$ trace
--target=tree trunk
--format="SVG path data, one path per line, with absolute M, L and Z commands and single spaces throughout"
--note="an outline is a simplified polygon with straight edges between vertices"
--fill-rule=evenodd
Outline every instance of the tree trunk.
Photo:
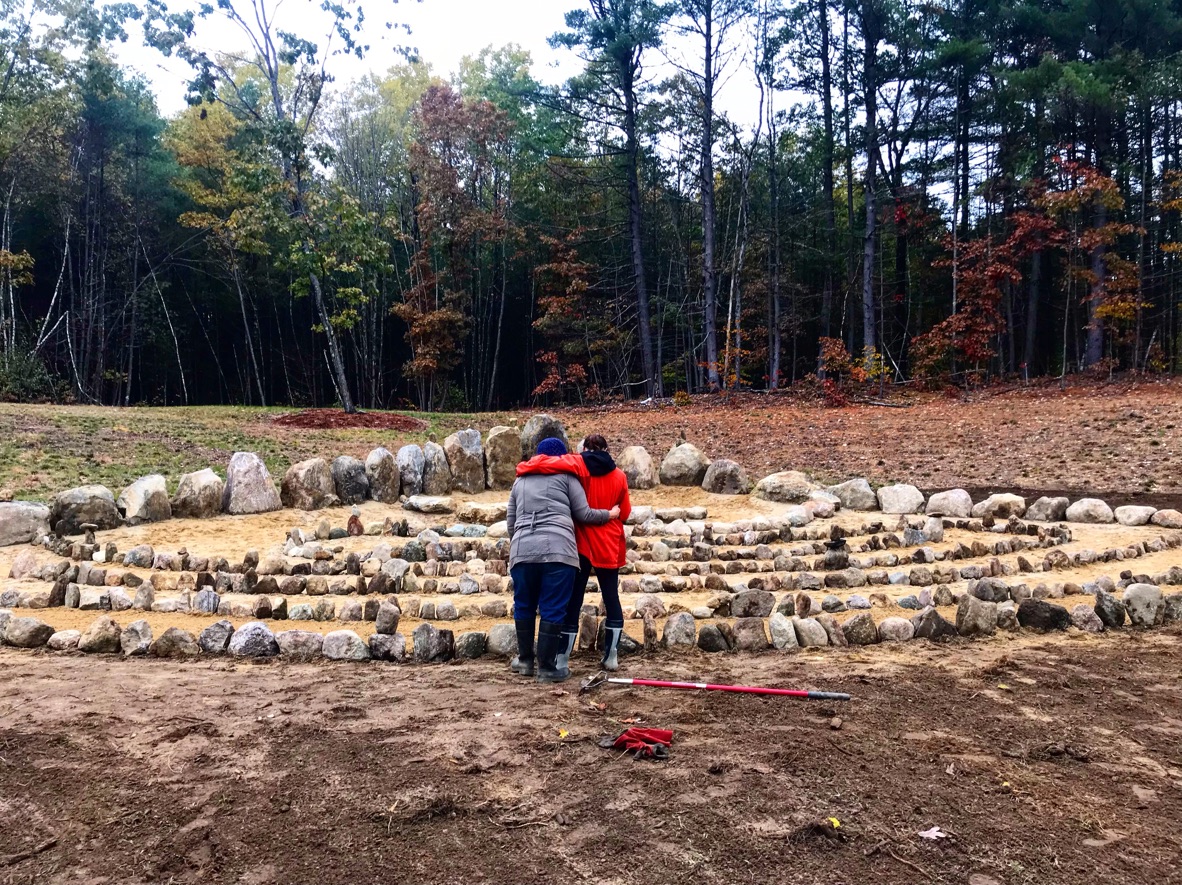
M 836 240 L 833 163 L 834 157 L 834 129 L 832 95 L 832 78 L 830 60 L 829 0 L 818 0 L 818 9 L 821 34 L 822 96 L 824 131 L 822 153 L 822 174 L 825 232 L 824 276 L 820 323 L 822 337 L 830 337 L 834 294 L 834 280 L 833 263 L 836 251 Z M 818 375 L 823 374 L 818 356 Z
M 877 348 L 878 334 L 875 310 L 874 273 L 877 197 L 876 199 L 878 149 L 877 144 L 877 48 L 879 26 L 877 0 L 866 0 L 862 7 L 862 23 L 864 42 L 863 88 L 865 107 L 865 151 L 867 166 L 865 182 L 866 219 L 863 248 L 863 281 L 862 290 L 863 338 L 864 348 L 871 350 Z
M 654 359 L 649 297 L 646 282 L 642 237 L 642 208 L 639 185 L 639 147 L 636 135 L 636 99 L 632 71 L 623 72 L 625 107 L 625 130 L 630 244 L 632 269 L 637 302 L 639 332 L 646 393 L 650 397 L 663 395 L 659 368 Z
M 356 409 L 350 393 L 346 371 L 335 331 L 325 303 L 318 274 L 309 274 L 315 310 L 322 323 L 329 350 L 329 361 L 343 409 L 348 414 L 356 413 Z
M 704 325 L 705 335 L 708 389 L 718 391 L 721 385 L 719 373 L 719 352 L 717 322 L 717 295 L 715 227 L 716 219 L 713 155 L 714 135 L 713 103 L 715 84 L 713 33 L 713 10 L 707 7 L 703 24 L 704 40 L 704 58 L 702 100 L 702 136 L 700 165 L 701 185 L 703 252 Z

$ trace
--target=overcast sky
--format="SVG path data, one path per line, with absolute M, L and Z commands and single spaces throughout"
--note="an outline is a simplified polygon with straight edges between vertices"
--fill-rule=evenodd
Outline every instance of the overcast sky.
M 363 63 L 351 58 L 335 58 L 332 69 L 341 83 L 373 71 L 383 72 L 400 60 L 394 48 L 399 42 L 414 48 L 442 77 L 451 74 L 464 56 L 477 54 L 482 48 L 517 44 L 531 52 L 535 77 L 545 83 L 558 84 L 579 71 L 581 64 L 572 51 L 550 49 L 546 39 L 564 28 L 564 12 L 581 6 L 581 0 L 402 0 L 361 0 L 367 22 L 363 41 L 372 46 Z M 143 74 L 153 85 L 162 112 L 169 115 L 182 109 L 189 70 L 184 64 L 141 46 L 137 33 L 130 33 L 128 43 L 116 48 L 116 55 L 126 64 Z M 279 6 L 277 26 L 322 43 L 327 21 L 318 0 L 265 0 L 269 10 Z M 747 123 L 755 122 L 757 95 L 748 72 L 734 64 L 735 72 L 724 87 L 719 104 L 735 120 Z M 199 26 L 196 39 L 207 49 L 242 49 L 245 43 L 217 16 Z M 386 21 L 409 25 L 411 35 L 385 29 Z M 653 72 L 659 72 L 661 58 L 654 53 L 646 63 Z M 171 8 L 196 7 L 195 3 L 177 0 Z M 745 44 L 750 38 L 744 33 L 735 36 Z M 239 0 L 243 8 L 249 8 L 250 0 Z

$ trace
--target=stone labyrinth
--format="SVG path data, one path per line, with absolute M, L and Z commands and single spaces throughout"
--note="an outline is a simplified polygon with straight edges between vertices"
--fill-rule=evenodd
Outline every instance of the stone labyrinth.
M 310 460 L 291 466 L 277 489 L 261 459 L 247 452 L 233 455 L 224 480 L 211 469 L 184 475 L 170 498 L 165 476 L 145 476 L 116 495 L 99 485 L 63 491 L 51 504 L 0 504 L 0 644 L 26 649 L 158 657 L 237 656 L 433 662 L 515 654 L 504 506 L 517 463 L 545 436 L 566 436 L 560 423 L 542 414 L 519 429 L 464 430 L 439 444 L 375 450 L 365 459 Z M 1102 501 L 993 496 L 975 503 L 963 489 L 925 495 L 905 483 L 875 489 L 863 478 L 823 488 L 798 471 L 776 473 L 753 484 L 740 464 L 708 459 L 690 443 L 680 443 L 657 465 L 644 448 L 628 447 L 616 456 L 632 487 L 628 560 L 621 587 L 628 624 L 620 651 L 633 654 L 657 648 L 783 653 L 809 648 L 1003 635 L 1023 631 L 1095 633 L 1116 629 L 1147 629 L 1182 621 L 1182 565 L 1182 513 L 1135 506 L 1112 509 Z M 602 623 L 598 598 L 591 591 L 583 615 L 575 663 L 590 670 Z

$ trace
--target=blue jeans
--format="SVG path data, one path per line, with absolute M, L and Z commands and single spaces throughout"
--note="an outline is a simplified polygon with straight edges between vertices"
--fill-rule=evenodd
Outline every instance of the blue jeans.
M 575 567 L 558 563 L 521 563 L 511 569 L 514 588 L 514 618 L 520 620 L 532 620 L 539 613 L 542 620 L 558 624 L 563 623 L 578 571 Z

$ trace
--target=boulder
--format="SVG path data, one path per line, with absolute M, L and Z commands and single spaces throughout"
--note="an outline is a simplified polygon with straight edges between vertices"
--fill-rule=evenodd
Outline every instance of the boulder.
M 47 648 L 57 651 L 77 650 L 82 633 L 77 630 L 66 630 L 56 632 L 52 634 L 47 642 Z
M 774 502 L 798 504 L 808 500 L 810 495 L 819 488 L 803 473 L 793 470 L 774 473 L 761 479 L 754 489 L 754 497 Z
M 492 525 L 505 520 L 507 512 L 507 503 L 488 503 L 466 502 L 457 507 L 456 518 L 462 522 L 486 525 Z
M 698 646 L 702 651 L 713 653 L 730 651 L 730 644 L 720 626 L 715 624 L 705 624 L 698 633 Z
M 314 631 L 288 630 L 280 632 L 274 636 L 280 652 L 282 656 L 298 660 L 308 661 L 316 659 L 323 655 L 326 636 Z
M 369 496 L 370 491 L 368 475 L 364 463 L 354 457 L 343 455 L 334 459 L 331 466 L 331 475 L 336 497 L 342 504 L 349 505 L 363 503 Z
M 878 498 L 867 479 L 859 477 L 833 486 L 828 487 L 827 491 L 839 499 L 842 507 L 850 510 L 869 511 L 878 510 Z
M 400 448 L 396 456 L 396 463 L 400 476 L 401 495 L 410 496 L 422 495 L 423 490 L 423 483 L 425 467 L 425 456 L 421 446 L 410 444 Z
M 516 466 L 521 459 L 521 434 L 513 428 L 505 426 L 495 426 L 488 432 L 485 443 L 485 481 L 488 488 L 498 490 L 510 489 L 516 478 Z
M 710 464 L 702 481 L 702 489 L 708 493 L 731 495 L 745 495 L 751 491 L 752 484 L 744 468 L 735 461 L 726 459 L 717 459 Z
M 793 651 L 799 648 L 795 628 L 790 617 L 776 610 L 771 615 L 768 623 L 772 646 L 778 650 L 787 651 Z
M 1089 524 L 1108 524 L 1115 522 L 1115 516 L 1110 506 L 1102 500 L 1093 498 L 1083 498 L 1073 503 L 1067 508 L 1065 516 L 1066 521 Z
M 997 519 L 1007 519 L 1012 516 L 1021 517 L 1026 513 L 1026 503 L 1024 498 L 1017 495 L 1005 493 L 999 493 L 992 495 L 975 505 L 972 510 L 972 518 L 981 519 L 988 516 Z
M 731 616 L 737 618 L 764 618 L 770 616 L 775 605 L 775 597 L 771 592 L 757 589 L 750 589 L 738 593 L 731 599 Z
M 1097 589 L 1095 597 L 1094 611 L 1106 629 L 1119 629 L 1125 625 L 1127 612 L 1124 604 L 1111 593 L 1101 589 Z
M 651 489 L 658 484 L 658 474 L 652 458 L 645 448 L 634 444 L 623 449 L 615 459 L 617 467 L 624 473 L 627 479 L 629 488 L 634 491 Z
M 1134 527 L 1148 525 L 1156 512 L 1156 507 L 1127 505 L 1118 507 L 1114 511 L 1115 520 L 1122 526 Z
M 380 602 L 375 621 L 375 629 L 377 633 L 391 635 L 397 632 L 401 616 L 401 611 L 398 605 L 388 600 Z
M 441 514 L 453 512 L 455 508 L 452 497 L 443 497 L 420 494 L 409 497 L 403 505 L 404 509 L 425 514 Z
M 924 505 L 924 498 L 921 492 L 914 486 L 906 484 L 896 484 L 879 488 L 877 494 L 880 510 L 887 514 L 909 514 L 922 512 Z
M 111 491 L 102 485 L 87 485 L 65 491 L 56 496 L 50 510 L 49 521 L 54 532 L 61 536 L 81 534 L 81 525 L 92 524 L 101 530 L 115 528 L 121 524 L 121 518 Z
M 531 417 L 526 423 L 520 435 L 520 450 L 521 460 L 528 460 L 535 455 L 537 446 L 541 440 L 548 438 L 557 438 L 563 442 L 569 452 L 571 448 L 566 429 L 562 422 L 548 414 L 543 413 Z
M 488 653 L 500 657 L 511 657 L 517 654 L 517 640 L 515 624 L 501 623 L 492 626 L 488 633 L 487 644 Z M 513 441 L 517 442 L 516 433 Z
M 700 486 L 711 463 L 693 443 L 681 442 L 670 449 L 660 467 L 659 475 L 661 484 L 672 486 Z
M 910 619 L 914 629 L 914 637 L 932 640 L 937 640 L 958 635 L 955 626 L 942 617 L 936 609 L 928 607 Z
M 223 495 L 223 511 L 232 514 L 250 514 L 274 511 L 281 508 L 282 502 L 264 462 L 257 454 L 248 452 L 236 452 L 230 460 Z
M 322 655 L 331 660 L 356 661 L 363 661 L 371 659 L 371 652 L 369 646 L 358 634 L 351 630 L 338 630 L 327 633 L 324 637 L 322 647 Z
M 1177 593 L 1164 597 L 1161 612 L 1161 622 L 1164 624 L 1174 624 L 1182 622 L 1182 593 Z
M 373 659 L 383 661 L 403 662 L 406 658 L 406 638 L 401 634 L 372 634 L 369 641 L 370 652 Z
M 155 560 L 155 552 L 152 546 L 147 544 L 142 544 L 129 549 L 124 555 L 124 559 L 123 564 L 129 568 L 142 568 L 147 569 L 152 568 Z
M 635 601 L 634 608 L 638 617 L 643 617 L 647 615 L 657 618 L 665 617 L 666 613 L 666 609 L 664 604 L 658 596 L 646 593 L 638 596 Z
M 219 514 L 222 510 L 225 485 L 222 479 L 209 467 L 199 471 L 183 474 L 180 479 L 177 491 L 170 502 L 173 518 L 188 518 L 199 519 L 210 518 Z
M 435 663 L 447 661 L 454 656 L 454 637 L 451 630 L 440 630 L 428 623 L 421 623 L 413 632 L 412 636 L 413 646 L 413 653 L 415 661 L 421 663 Z
M 1174 509 L 1164 509 L 1156 512 L 1151 519 L 1152 524 L 1158 526 L 1173 529 L 1182 529 L 1182 513 Z
M 443 447 L 434 442 L 427 442 L 423 447 L 424 462 L 423 475 L 423 494 L 427 496 L 440 496 L 447 495 L 452 487 L 452 472 Z
M 123 629 L 120 638 L 120 646 L 125 657 L 142 656 L 147 654 L 152 642 L 152 632 L 151 628 L 146 620 L 139 620 L 131 623 Z
M 762 651 L 770 647 L 763 619 L 758 617 L 743 617 L 736 620 L 732 627 L 735 639 L 734 646 L 736 650 L 747 651 Z
M 1128 586 L 1125 590 L 1122 598 L 1131 625 L 1135 627 L 1151 627 L 1156 624 L 1159 611 L 1162 606 L 1163 594 L 1159 587 L 1150 584 L 1140 583 L 1135 583 Z
M 116 502 L 117 508 L 128 525 L 135 525 L 166 520 L 172 518 L 172 509 L 164 476 L 156 473 L 138 479 L 123 489 Z
M 177 658 L 194 657 L 200 655 L 201 649 L 193 635 L 188 631 L 175 627 L 168 627 L 160 637 L 151 642 L 147 652 L 149 656 L 163 658 Z
M 1099 633 L 1104 631 L 1104 625 L 1092 606 L 1082 603 L 1074 606 L 1070 613 L 1071 624 L 1083 632 L 1092 633 Z
M 957 608 L 955 629 L 962 636 L 991 635 L 996 632 L 998 620 L 998 604 L 981 600 L 969 593 L 963 593 Z
M 236 630 L 230 638 L 228 648 L 229 653 L 236 657 L 271 657 L 279 654 L 279 647 L 271 630 L 262 621 L 251 621 Z
M 401 477 L 397 461 L 394 455 L 384 447 L 377 447 L 368 454 L 364 463 L 364 467 L 369 486 L 370 495 L 374 501 L 382 503 L 397 503 L 401 492 Z
M 1017 609 L 1017 615 L 1018 623 L 1023 627 L 1044 632 L 1059 631 L 1066 630 L 1071 623 L 1070 613 L 1063 607 L 1041 600 L 1031 598 L 1022 600 Z
M 485 487 L 485 472 L 484 453 L 480 432 L 474 429 L 465 429 L 449 435 L 444 441 L 443 450 L 451 470 L 451 487 L 470 494 L 480 493 Z
M 481 658 L 487 651 L 487 634 L 481 631 L 471 631 L 460 634 L 455 640 L 454 658 L 464 660 L 471 660 Z
M 232 636 L 235 631 L 232 623 L 227 620 L 222 620 L 205 628 L 198 637 L 198 645 L 203 652 L 214 654 L 221 654 L 227 651 Z
M 78 647 L 80 651 L 87 653 L 116 653 L 120 651 L 122 630 L 118 624 L 108 616 L 100 616 L 94 620 L 82 634 L 79 639 Z
M 878 624 L 879 642 L 902 642 L 911 640 L 914 636 L 915 629 L 910 620 L 900 617 L 888 617 Z
M 0 547 L 31 543 L 50 532 L 50 508 L 40 503 L 19 501 L 21 502 L 0 502 Z
M 45 646 L 54 633 L 54 628 L 35 618 L 27 617 L 11 617 L 0 634 L 0 639 L 3 643 L 13 647 L 30 649 Z
M 972 514 L 973 508 L 972 499 L 968 492 L 962 489 L 953 489 L 936 493 L 931 496 L 926 504 L 925 513 L 931 515 L 938 515 L 950 518 L 968 518 Z
M 11 565 L 8 577 L 14 580 L 22 580 L 26 578 L 34 576 L 34 573 L 40 571 L 37 556 L 32 550 L 25 550 L 15 557 Z
M 681 646 L 692 647 L 696 644 L 697 634 L 695 620 L 691 613 L 682 611 L 669 616 L 665 623 L 662 636 L 662 643 L 667 647 L 676 647 Z
M 848 619 L 842 626 L 842 630 L 848 645 L 863 646 L 874 644 L 879 641 L 878 630 L 872 615 L 868 612 L 863 611 Z
M 1037 499 L 1027 508 L 1025 515 L 1026 520 L 1041 522 L 1058 522 L 1064 520 L 1070 503 L 1069 499 L 1065 497 L 1048 497 L 1044 496 Z
M 794 616 L 791 620 L 794 628 L 798 645 L 803 648 L 812 647 L 823 647 L 828 645 L 828 635 L 822 625 L 813 618 Z

